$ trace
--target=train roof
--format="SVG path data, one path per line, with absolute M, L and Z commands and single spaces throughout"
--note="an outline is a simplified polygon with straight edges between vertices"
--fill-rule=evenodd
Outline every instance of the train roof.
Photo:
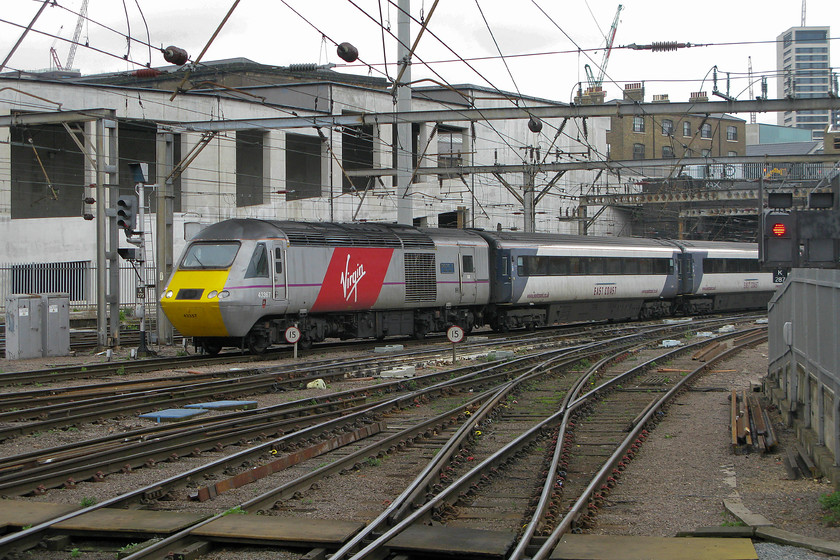
M 536 247 L 548 245 L 558 245 L 588 247 L 595 246 L 609 248 L 627 247 L 644 249 L 659 248 L 665 248 L 676 249 L 675 245 L 668 240 L 628 237 L 604 237 L 541 233 L 476 231 L 477 233 L 486 239 L 495 247 L 499 248 L 515 246 L 520 247 Z
M 298 222 L 242 218 L 226 220 L 207 227 L 196 236 L 196 240 L 246 239 L 286 239 L 291 246 L 345 246 L 434 249 L 434 244 L 429 234 L 414 227 L 395 224 L 369 223 Z
M 710 251 L 733 252 L 738 252 L 755 253 L 758 249 L 758 245 L 754 243 L 719 241 L 687 240 L 676 240 L 673 242 L 688 251 Z

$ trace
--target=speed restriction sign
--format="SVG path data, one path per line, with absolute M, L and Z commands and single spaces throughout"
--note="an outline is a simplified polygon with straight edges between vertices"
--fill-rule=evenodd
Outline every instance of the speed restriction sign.
M 464 331 L 461 327 L 457 326 L 451 326 L 447 331 L 447 336 L 450 342 L 455 343 L 461 342 L 464 338 Z
M 290 344 L 295 344 L 299 341 L 301 337 L 301 333 L 299 329 L 294 326 L 289 326 L 285 331 L 285 337 L 286 341 Z

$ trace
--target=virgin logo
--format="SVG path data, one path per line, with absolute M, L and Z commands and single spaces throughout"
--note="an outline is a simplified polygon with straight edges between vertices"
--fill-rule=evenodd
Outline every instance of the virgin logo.
M 354 303 L 358 301 L 358 285 L 360 281 L 365 275 L 366 273 L 362 264 L 359 264 L 355 271 L 350 272 L 349 267 L 350 255 L 347 255 L 345 269 L 341 275 L 340 282 L 342 286 L 345 301 L 349 301 L 350 296 L 352 295 L 354 299 Z

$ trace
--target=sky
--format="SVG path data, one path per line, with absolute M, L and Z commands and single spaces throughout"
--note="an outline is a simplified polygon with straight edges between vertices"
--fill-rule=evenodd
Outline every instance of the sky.
M 580 82 L 586 83 L 585 64 L 596 73 L 603 59 L 605 39 L 616 13 L 619 2 L 600 0 L 439 0 L 413 59 L 412 78 L 419 86 L 432 84 L 427 79 L 451 84 L 468 83 L 563 102 L 571 101 Z M 769 97 L 776 98 L 774 39 L 788 28 L 801 25 L 802 2 L 793 0 L 707 0 L 701 4 L 674 0 L 626 0 L 623 5 L 603 84 L 608 99 L 620 97 L 625 83 L 644 82 L 648 102 L 656 94 L 668 94 L 672 101 L 687 101 L 691 91 L 712 91 L 712 67 L 718 66 L 718 89 L 727 92 L 726 73 L 730 76 L 729 94 L 740 99 L 749 99 L 748 58 L 752 60 L 755 95 L 760 95 L 760 76 L 768 76 Z M 264 64 L 284 66 L 294 63 L 337 63 L 336 71 L 395 77 L 396 39 L 380 27 L 380 21 L 397 35 L 397 0 L 241 0 L 201 60 L 205 61 L 242 57 Z M 88 0 L 88 21 L 83 23 L 80 42 L 74 60 L 73 67 L 85 74 L 132 71 L 147 65 L 166 66 L 160 48 L 172 45 L 185 49 L 195 61 L 236 0 Z M 48 6 L 7 64 L 7 69 L 33 70 L 51 67 L 51 45 L 62 63 L 66 63 L 70 43 L 40 33 L 72 39 L 78 20 L 82 0 L 56 0 L 57 6 Z M 8 54 L 24 29 L 36 14 L 43 0 L 4 0 L 0 18 L 0 63 Z M 830 37 L 840 37 L 840 7 L 837 0 L 807 1 L 806 26 L 831 26 Z M 670 52 L 639 51 L 620 47 L 666 41 L 699 45 Z M 346 41 L 359 48 L 360 61 L 348 66 L 336 54 L 335 44 Z M 416 19 L 429 18 L 435 0 L 411 0 L 411 13 Z M 833 66 L 840 67 L 840 39 L 832 42 Z M 759 122 L 775 122 L 775 114 L 759 115 Z M 412 42 L 420 27 L 412 26 Z M 128 47 L 127 34 L 136 39 Z

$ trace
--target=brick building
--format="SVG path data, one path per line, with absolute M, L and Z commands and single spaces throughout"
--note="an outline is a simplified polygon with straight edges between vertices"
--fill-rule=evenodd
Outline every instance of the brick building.
M 640 108 L 640 114 L 633 117 L 612 117 L 607 135 L 608 159 L 615 161 L 626 160 L 663 159 L 690 157 L 709 157 L 742 156 L 746 151 L 745 121 L 727 114 L 697 114 L 645 115 Z M 635 102 L 644 103 L 644 86 L 640 83 L 625 84 L 622 103 Z M 689 102 L 709 101 L 704 91 L 692 94 Z M 668 95 L 655 95 L 652 102 L 668 102 Z

